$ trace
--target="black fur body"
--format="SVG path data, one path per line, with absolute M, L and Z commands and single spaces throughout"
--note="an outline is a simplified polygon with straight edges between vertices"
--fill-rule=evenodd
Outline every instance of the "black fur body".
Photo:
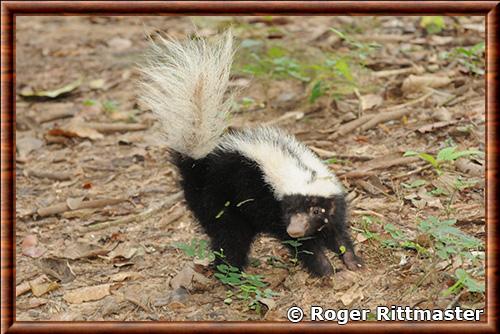
M 333 274 L 333 268 L 324 253 L 325 248 L 341 255 L 348 268 L 354 270 L 359 268 L 361 262 L 355 255 L 346 220 L 346 205 L 344 196 L 339 195 L 329 198 L 315 196 L 289 195 L 280 200 L 276 199 L 271 188 L 263 179 L 263 173 L 257 164 L 237 152 L 216 152 L 197 160 L 178 153 L 174 153 L 174 162 L 178 167 L 182 177 L 181 182 L 187 204 L 211 240 L 212 250 L 217 251 L 223 249 L 226 259 L 233 266 L 243 269 L 247 265 L 249 249 L 256 236 L 261 233 L 268 234 L 282 241 L 294 239 L 286 232 L 290 215 L 300 212 L 308 212 L 315 207 L 325 208 L 325 213 L 317 213 L 316 221 L 310 224 L 310 230 L 306 235 L 313 238 L 301 241 L 302 244 L 298 250 L 298 258 L 306 269 L 313 275 L 322 276 Z M 293 253 L 295 249 L 288 246 Z

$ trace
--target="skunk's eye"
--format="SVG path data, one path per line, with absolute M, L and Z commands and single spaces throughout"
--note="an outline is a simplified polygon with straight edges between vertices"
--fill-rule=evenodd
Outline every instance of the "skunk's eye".
M 320 213 L 320 209 L 316 207 L 313 207 L 312 209 L 312 213 L 316 215 Z

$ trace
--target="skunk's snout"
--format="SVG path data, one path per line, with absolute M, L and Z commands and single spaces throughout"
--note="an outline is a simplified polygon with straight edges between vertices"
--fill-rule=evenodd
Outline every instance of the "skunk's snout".
M 290 221 L 289 224 L 287 228 L 287 232 L 291 237 L 296 238 L 305 236 L 306 233 L 309 227 L 308 216 L 307 214 L 303 213 L 296 213 L 298 214 L 294 214 L 290 217 Z

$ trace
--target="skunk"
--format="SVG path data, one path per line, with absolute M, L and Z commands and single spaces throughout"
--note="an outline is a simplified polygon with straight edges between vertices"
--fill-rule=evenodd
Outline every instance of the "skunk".
M 324 276 L 333 274 L 333 268 L 324 252 L 325 247 L 340 255 L 348 269 L 355 270 L 362 266 L 360 258 L 355 255 L 346 220 L 346 202 L 343 187 L 336 177 L 311 150 L 291 136 L 276 128 L 263 126 L 236 131 L 227 131 L 227 121 L 231 107 L 231 99 L 226 96 L 234 52 L 232 46 L 232 33 L 228 31 L 211 41 L 201 38 L 181 42 L 160 37 L 158 41 L 151 43 L 151 49 L 141 70 L 144 78 L 141 82 L 141 102 L 153 111 L 162 128 L 162 141 L 172 152 L 172 161 L 179 169 L 186 203 L 211 240 L 211 246 L 214 251 L 223 250 L 224 261 L 243 270 L 248 262 L 248 252 L 255 237 L 261 233 L 267 233 L 283 241 L 294 239 L 299 241 L 298 250 L 286 243 L 308 271 L 315 276 Z

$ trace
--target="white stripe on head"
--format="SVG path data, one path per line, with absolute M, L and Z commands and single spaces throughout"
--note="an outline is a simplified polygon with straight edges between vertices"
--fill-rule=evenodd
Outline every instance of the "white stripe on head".
M 285 195 L 297 194 L 328 197 L 343 194 L 343 187 L 336 177 L 311 150 L 291 136 L 276 128 L 268 127 L 258 127 L 227 135 L 222 138 L 219 147 L 222 151 L 235 151 L 256 162 L 264 173 L 265 180 L 272 188 L 276 197 L 280 199 Z

